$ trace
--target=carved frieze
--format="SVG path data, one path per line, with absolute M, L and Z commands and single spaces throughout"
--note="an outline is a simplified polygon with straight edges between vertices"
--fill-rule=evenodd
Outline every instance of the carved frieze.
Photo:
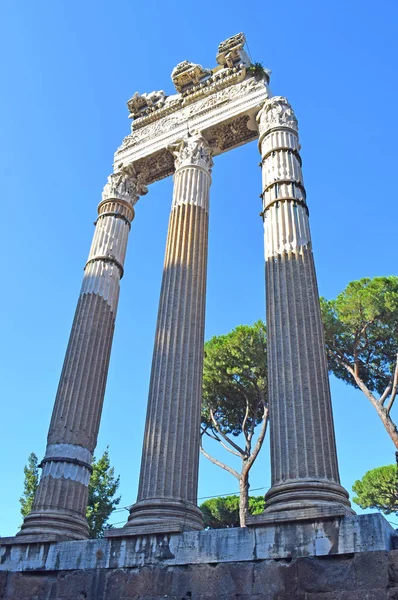
M 257 121 L 259 126 L 259 133 L 261 135 L 270 129 L 277 127 L 288 127 L 298 132 L 298 123 L 291 105 L 285 97 L 275 96 L 266 100 L 257 117 Z
M 163 150 L 156 152 L 136 161 L 134 165 L 136 172 L 140 174 L 143 180 L 151 183 L 169 176 L 173 174 L 175 168 L 173 155 L 171 151 L 167 149 L 163 149 Z
M 171 130 L 176 126 L 182 123 L 186 123 L 191 118 L 207 112 L 216 107 L 220 108 L 236 98 L 243 97 L 251 91 L 256 89 L 260 90 L 265 85 L 261 82 L 258 82 L 254 77 L 250 77 L 242 82 L 219 91 L 180 109 L 176 112 L 166 116 L 135 131 L 135 130 L 123 140 L 122 147 L 124 149 L 128 148 L 143 140 L 149 140 Z
M 246 76 L 246 69 L 242 64 L 231 68 L 222 69 L 206 79 L 202 80 L 198 83 L 186 88 L 180 93 L 169 96 L 165 96 L 162 101 L 154 103 L 151 107 L 133 115 L 130 113 L 129 118 L 133 118 L 132 131 L 136 131 L 140 128 L 152 122 L 179 110 L 179 109 L 197 101 L 225 88 L 230 87 L 244 80 Z M 150 95 L 159 93 L 161 92 L 152 92 Z
M 127 202 L 133 206 L 135 205 L 141 195 L 145 195 L 148 191 L 141 174 L 137 175 L 135 173 L 132 169 L 122 169 L 109 175 L 108 180 L 104 187 L 102 195 L 102 201 L 112 200 L 115 199 Z
M 254 139 L 257 137 L 257 131 L 248 128 L 248 123 L 250 119 L 250 115 L 243 115 L 232 121 L 231 122 L 223 123 L 212 128 L 211 133 L 211 137 L 209 140 L 210 145 L 222 152 L 236 146 L 236 140 L 240 140 L 240 143 Z

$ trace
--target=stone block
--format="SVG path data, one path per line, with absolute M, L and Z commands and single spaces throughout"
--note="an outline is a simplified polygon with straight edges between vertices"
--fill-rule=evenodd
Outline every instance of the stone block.
M 347 591 L 318 592 L 310 593 L 306 594 L 305 600 L 387 600 L 388 598 L 386 590 L 379 589 L 377 590 L 365 590 L 357 591 L 353 590 Z
M 106 600 L 125 600 L 146 598 L 159 596 L 157 597 L 172 596 L 172 588 L 174 571 L 174 567 L 163 568 L 161 567 L 143 567 L 139 569 L 117 569 L 108 573 L 106 585 Z
M 353 557 L 329 556 L 331 557 L 313 558 L 301 558 L 297 559 L 298 578 L 298 588 L 303 591 L 308 592 L 325 592 L 354 590 L 356 582 L 354 563 Z
M 240 595 L 250 595 L 253 591 L 253 574 L 254 564 L 246 563 L 236 563 L 232 564 L 226 563 L 222 563 L 214 565 L 210 564 L 202 565 L 197 565 L 189 569 L 189 581 L 190 587 L 186 588 L 192 592 L 192 597 L 196 599 L 196 595 L 200 595 L 209 600 L 216 597 L 227 596 L 235 594 L 236 598 Z
M 284 561 L 274 561 L 262 561 L 255 564 L 254 569 L 254 577 L 253 594 L 262 594 L 264 599 L 269 600 L 273 600 L 284 595 L 291 598 L 296 597 L 298 585 L 297 576 L 297 565 L 295 561 L 290 562 Z
M 0 599 L 2 599 L 4 597 L 5 593 L 7 578 L 8 575 L 7 572 L 0 572 Z
M 398 587 L 398 550 L 393 550 L 388 553 L 388 574 L 389 582 L 390 586 Z
M 16 572 L 8 574 L 4 595 L 2 596 L 2 600 L 41 600 L 45 599 L 51 600 L 56 598 L 55 591 L 56 576 L 45 573 L 37 573 L 33 574 L 25 573 L 14 573 Z
M 103 600 L 105 591 L 105 574 L 104 570 L 84 570 L 64 572 L 58 576 L 56 584 L 56 600 Z
M 370 553 L 357 553 L 354 557 L 354 562 L 355 576 L 356 580 L 355 585 L 356 589 L 386 589 L 389 580 L 387 552 L 372 552 Z

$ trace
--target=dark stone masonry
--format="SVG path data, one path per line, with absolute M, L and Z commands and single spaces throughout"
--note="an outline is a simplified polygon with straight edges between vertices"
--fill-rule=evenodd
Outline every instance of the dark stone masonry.
M 0 572 L 0 600 L 157 600 L 163 598 L 170 600 L 261 600 L 398 600 L 398 549 L 388 552 L 370 552 L 322 557 L 300 558 L 292 560 L 265 560 L 242 562 L 200 564 L 166 567 L 156 565 L 137 568 L 46 571 L 37 570 L 22 572 Z
M 160 534 L 80 541 L 23 543 L 17 544 L 12 539 L 0 538 L 0 600 L 158 600 L 166 598 L 170 600 L 251 600 L 398 600 L 398 544 L 394 531 L 380 514 L 368 515 L 255 527 L 189 532 L 177 534 Z

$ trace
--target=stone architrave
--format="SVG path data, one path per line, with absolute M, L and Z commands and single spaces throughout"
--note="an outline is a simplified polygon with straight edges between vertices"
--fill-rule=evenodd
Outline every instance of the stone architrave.
M 85 517 L 92 460 L 97 438 L 104 396 L 119 293 L 119 282 L 122 276 L 129 231 L 134 217 L 134 206 L 140 195 L 145 194 L 146 188 L 132 172 L 124 170 L 111 174 L 104 188 L 101 202 L 98 207 L 98 217 L 90 253 L 86 264 L 84 277 L 62 371 L 49 430 L 45 456 L 42 462 L 42 474 L 31 513 L 26 517 L 19 533 L 22 542 L 28 536 L 52 538 L 60 536 L 65 539 L 83 539 L 88 537 L 88 525 Z
M 263 208 L 265 240 L 268 359 L 272 486 L 266 495 L 266 511 L 258 518 L 249 519 L 253 524 L 259 520 L 292 519 L 340 514 L 352 514 L 347 493 L 340 485 L 323 329 L 311 241 L 306 198 L 302 174 L 297 120 L 286 98 L 276 96 L 267 100 L 258 114 L 259 146 L 262 158 Z
M 197 499 L 204 337 L 207 259 L 209 194 L 212 162 L 210 146 L 200 134 L 185 138 L 173 148 L 175 160 L 174 190 L 170 217 L 153 358 L 137 503 L 131 507 L 128 523 L 121 531 L 108 531 L 111 536 L 138 532 L 195 530 L 203 528 L 201 512 L 197 506 Z

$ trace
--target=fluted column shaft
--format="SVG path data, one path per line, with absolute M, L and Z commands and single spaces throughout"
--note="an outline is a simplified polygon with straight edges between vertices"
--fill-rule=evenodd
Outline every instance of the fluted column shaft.
M 137 503 L 132 507 L 127 528 L 151 526 L 160 530 L 179 530 L 203 528 L 201 513 L 197 506 L 197 494 L 204 335 L 208 232 L 208 213 L 211 159 L 209 146 L 201 136 L 187 138 L 175 148 L 176 164 L 173 199 L 169 225 L 155 342 Z
M 26 517 L 19 535 L 60 535 L 70 539 L 82 539 L 88 537 L 88 526 L 85 518 L 92 459 L 97 439 L 104 396 L 119 294 L 119 282 L 122 276 L 130 224 L 134 217 L 133 205 L 138 198 L 138 190 L 143 194 L 147 190 L 134 178 L 124 172 L 111 175 L 104 189 L 103 199 L 98 208 L 98 218 L 70 336 L 49 429 L 46 453 L 42 463 L 42 474 L 31 513 Z
M 323 330 L 308 218 L 308 211 L 302 174 L 297 121 L 287 99 L 275 97 L 266 101 L 257 118 L 259 126 L 259 148 L 262 156 L 263 210 L 265 237 L 268 360 L 268 370 L 270 415 L 272 487 L 266 495 L 266 512 L 285 511 L 287 515 L 304 514 L 303 510 L 316 508 L 332 512 L 338 504 L 343 511 L 350 512 L 347 492 L 340 486 Z

